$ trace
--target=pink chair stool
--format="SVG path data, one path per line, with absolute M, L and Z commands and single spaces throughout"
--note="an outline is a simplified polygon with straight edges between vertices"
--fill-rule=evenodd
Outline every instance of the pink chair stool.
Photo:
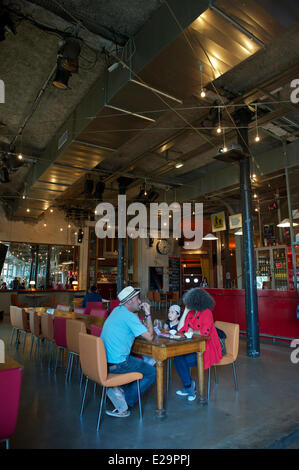
M 0 370 L 0 417 L 1 415 L 0 424 L 0 441 L 6 440 L 6 449 L 9 449 L 9 439 L 15 431 L 18 415 L 20 394 L 22 377 L 22 368 L 15 368 L 13 369 Z
M 55 317 L 54 320 L 54 339 L 57 346 L 57 351 L 55 369 L 54 374 L 56 375 L 57 366 L 60 354 L 60 351 L 69 351 L 67 350 L 66 329 L 66 323 L 67 319 L 63 318 Z

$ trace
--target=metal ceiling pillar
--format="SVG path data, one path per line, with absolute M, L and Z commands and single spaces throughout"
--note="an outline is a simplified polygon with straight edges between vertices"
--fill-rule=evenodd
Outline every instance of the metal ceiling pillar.
M 295 248 L 294 232 L 293 223 L 292 207 L 291 200 L 291 194 L 289 178 L 288 155 L 285 137 L 283 140 L 283 151 L 285 162 L 285 173 L 287 193 L 288 209 L 289 214 L 290 230 L 291 249 L 292 255 L 293 278 L 295 292 L 297 289 L 297 266 Z
M 247 353 L 249 357 L 258 357 L 260 353 L 258 310 L 258 305 L 256 279 L 256 272 L 254 252 L 253 221 L 252 194 L 250 174 L 250 160 L 247 156 L 243 156 L 240 160 L 240 193 L 242 213 L 243 245 L 243 261 L 245 292 L 246 318 L 247 340 Z M 248 153 L 248 124 L 251 120 L 252 114 L 248 109 L 242 108 L 233 115 L 239 128 L 238 131 L 238 141 L 245 153 Z
M 45 281 L 44 283 L 45 289 L 49 289 L 51 287 L 50 284 L 50 259 L 51 249 L 50 245 L 47 245 L 47 252 L 46 269 Z
M 120 230 L 119 226 L 117 231 L 118 241 L 118 248 L 117 271 L 117 294 L 123 289 L 124 285 L 124 234 Z M 117 179 L 119 186 L 119 195 L 125 195 L 127 186 L 132 182 L 132 179 L 125 177 L 120 177 Z M 123 208 L 118 207 L 118 215 Z M 123 217 L 118 217 L 119 221 Z

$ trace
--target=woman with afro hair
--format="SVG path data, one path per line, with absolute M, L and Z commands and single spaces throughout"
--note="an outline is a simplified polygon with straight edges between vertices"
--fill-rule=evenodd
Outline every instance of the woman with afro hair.
M 204 369 L 208 369 L 213 365 L 219 362 L 222 358 L 221 346 L 213 319 L 212 310 L 215 304 L 213 299 L 204 289 L 198 288 L 193 288 L 186 292 L 183 298 L 185 309 L 178 326 L 177 331 L 185 333 L 189 331 L 196 335 L 207 336 L 211 339 L 206 340 L 206 349 L 203 356 L 204 364 Z M 190 368 L 197 365 L 197 357 L 196 352 L 175 357 L 174 362 L 175 367 L 181 379 L 184 388 L 175 392 L 181 396 L 187 396 L 188 401 L 192 401 L 196 399 L 195 382 L 191 379 Z

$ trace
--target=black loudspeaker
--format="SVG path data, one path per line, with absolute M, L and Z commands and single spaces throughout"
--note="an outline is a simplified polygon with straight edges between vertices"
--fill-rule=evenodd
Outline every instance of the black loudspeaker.
M 93 191 L 94 184 L 93 180 L 89 179 L 86 179 L 84 186 L 84 194 L 91 195 L 91 194 Z
M 8 248 L 9 247 L 4 244 L 0 243 L 0 276 L 2 271 L 2 270 L 6 256 Z
M 154 242 L 154 238 L 149 238 L 148 241 L 148 246 L 151 247 L 152 247 Z
M 179 237 L 178 244 L 180 246 L 184 246 L 184 241 L 185 243 L 184 238 L 185 237 L 181 237 L 180 239 Z

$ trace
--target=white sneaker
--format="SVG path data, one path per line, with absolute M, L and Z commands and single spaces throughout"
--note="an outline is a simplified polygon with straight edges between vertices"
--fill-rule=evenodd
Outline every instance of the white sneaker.
M 109 387 L 107 393 L 108 397 L 111 401 L 116 409 L 120 412 L 124 412 L 129 409 L 128 408 L 127 402 L 126 402 L 123 390 L 121 388 L 117 387 Z

